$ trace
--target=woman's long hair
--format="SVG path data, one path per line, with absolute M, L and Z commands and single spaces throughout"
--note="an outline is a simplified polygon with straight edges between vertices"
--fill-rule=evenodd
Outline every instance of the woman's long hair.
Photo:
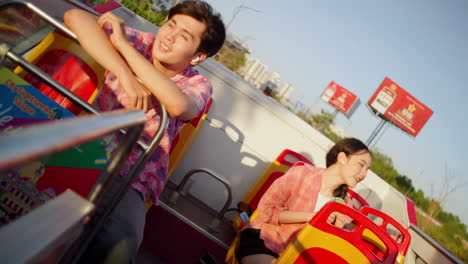
M 338 154 L 341 152 L 345 153 L 349 157 L 350 155 L 367 153 L 372 154 L 368 148 L 364 143 L 359 140 L 355 138 L 345 138 L 336 143 L 328 152 L 326 156 L 326 167 L 329 167 L 337 162 Z M 339 197 L 343 199 L 347 196 L 348 186 L 345 184 L 341 184 L 338 188 L 334 190 L 333 195 L 335 197 Z

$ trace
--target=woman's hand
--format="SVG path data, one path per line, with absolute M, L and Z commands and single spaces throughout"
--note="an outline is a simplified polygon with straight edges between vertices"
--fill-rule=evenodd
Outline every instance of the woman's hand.
M 344 228 L 346 224 L 348 224 L 352 222 L 352 218 L 349 217 L 349 216 L 336 212 L 334 212 L 328 217 L 327 221 L 328 223 L 340 228 Z
M 119 17 L 110 12 L 107 12 L 98 18 L 97 22 L 100 27 L 104 29 L 111 29 L 112 33 L 108 36 L 114 48 L 120 51 L 123 45 L 128 44 L 125 32 L 125 25 L 123 20 Z

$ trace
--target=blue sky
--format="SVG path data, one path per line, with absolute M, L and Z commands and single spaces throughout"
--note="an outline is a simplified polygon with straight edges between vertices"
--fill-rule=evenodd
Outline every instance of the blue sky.
M 467 116 L 468 82 L 468 17 L 465 13 L 468 9 L 468 1 L 462 0 L 441 1 L 437 0 L 388 1 L 378 0 L 330 0 L 326 1 L 308 0 L 281 1 L 277 0 L 246 0 L 244 6 L 261 11 L 257 12 L 242 7 L 228 29 L 252 48 L 252 56 L 258 58 L 294 86 L 293 100 L 299 100 L 316 113 L 322 109 L 333 110 L 318 98 L 330 81 L 336 82 L 360 97 L 362 104 L 349 120 L 340 114 L 334 121 L 351 135 L 366 141 L 380 121 L 370 113 L 365 105 L 386 75 L 434 111 L 433 115 L 416 138 L 412 138 L 394 127 L 388 126 L 376 143 L 377 148 L 392 158 L 396 169 L 401 173 L 411 178 L 415 187 L 424 191 L 426 195 L 439 196 L 447 170 L 450 187 L 465 185 L 450 194 L 444 209 L 457 215 L 468 225 L 468 211 L 465 202 L 468 189 L 468 176 L 465 172 L 468 128 L 463 118 Z M 226 24 L 232 19 L 235 8 L 241 5 L 244 0 L 206 0 L 221 13 Z

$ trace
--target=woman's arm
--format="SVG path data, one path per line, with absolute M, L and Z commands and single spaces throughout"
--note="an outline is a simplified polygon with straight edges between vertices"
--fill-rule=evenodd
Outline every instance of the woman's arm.
M 281 211 L 278 218 L 278 223 L 282 224 L 291 223 L 304 223 L 310 221 L 310 219 L 316 214 L 312 212 L 305 212 L 285 211 Z
M 301 184 L 300 177 L 304 172 L 302 167 L 291 167 L 285 174 L 273 182 L 266 192 L 264 194 L 260 200 L 257 208 L 260 220 L 273 224 L 296 223 L 303 223 L 309 221 L 312 217 L 314 213 L 306 212 L 290 211 L 288 207 L 289 201 L 293 195 L 296 195 L 297 190 Z
M 278 218 L 278 223 L 282 224 L 291 223 L 301 223 L 308 222 L 315 216 L 316 212 L 305 212 L 285 211 L 281 211 Z M 335 212 L 328 217 L 327 222 L 340 228 L 344 228 L 345 227 L 352 222 L 351 218 L 343 214 Z

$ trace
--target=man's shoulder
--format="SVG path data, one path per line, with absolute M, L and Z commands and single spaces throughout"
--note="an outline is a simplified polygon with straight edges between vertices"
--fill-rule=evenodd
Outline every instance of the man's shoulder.
M 188 86 L 185 88 L 194 87 L 200 87 L 207 88 L 211 90 L 212 89 L 212 85 L 208 78 L 205 76 L 201 74 L 195 69 L 192 67 L 187 67 L 182 73 L 177 76 L 175 82 L 177 83 L 182 82 L 183 87 L 184 86 Z
M 193 66 L 189 66 L 181 73 L 184 77 L 189 78 L 196 77 L 198 78 L 202 78 L 200 77 L 207 78 L 204 75 L 200 74 L 198 70 L 196 70 Z

